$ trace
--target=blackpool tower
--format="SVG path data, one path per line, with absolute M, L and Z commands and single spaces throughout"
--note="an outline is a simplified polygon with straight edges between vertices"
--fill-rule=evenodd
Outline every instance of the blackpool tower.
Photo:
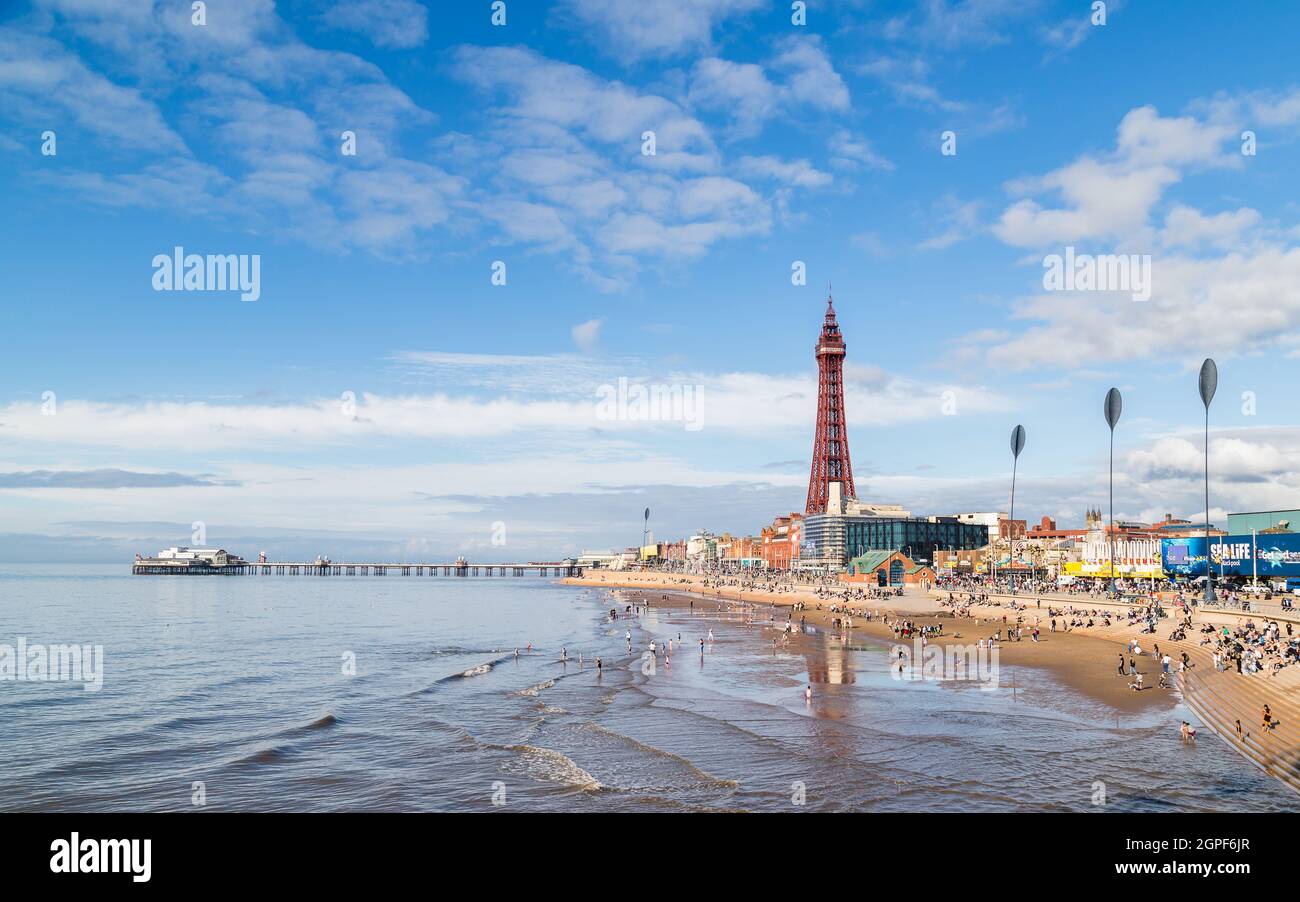
M 806 514 L 826 513 L 830 496 L 830 483 L 840 482 L 840 497 L 856 498 L 844 413 L 843 368 L 846 346 L 837 322 L 832 299 L 828 293 L 828 304 L 820 337 L 815 351 L 819 372 L 816 427 L 806 507 Z

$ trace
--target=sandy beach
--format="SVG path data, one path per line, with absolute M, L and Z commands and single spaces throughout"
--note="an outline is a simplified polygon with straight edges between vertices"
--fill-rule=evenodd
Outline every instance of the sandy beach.
M 1177 730 L 1181 719 L 1174 708 L 1185 700 L 1204 723 L 1250 761 L 1294 788 L 1300 787 L 1300 770 L 1296 766 L 1300 718 L 1300 678 L 1291 667 L 1278 677 L 1215 672 L 1209 651 L 1197 644 L 1198 633 L 1191 631 L 1182 643 L 1167 639 L 1173 621 L 1163 619 L 1155 634 L 1143 634 L 1124 619 L 1110 626 L 1078 627 L 1063 631 L 1065 618 L 1058 616 L 1058 632 L 1049 631 L 1052 607 L 1118 612 L 1127 606 L 1092 598 L 1038 600 L 1032 595 L 1017 596 L 1016 603 L 1027 607 L 1016 612 L 1009 607 L 1010 598 L 994 596 L 985 604 L 971 605 L 968 616 L 957 616 L 939 603 L 948 593 L 928 593 L 910 586 L 902 596 L 848 601 L 849 608 L 879 612 L 890 620 L 907 619 L 919 625 L 943 623 L 945 635 L 934 640 L 937 644 L 972 643 L 992 635 L 1022 615 L 1026 638 L 998 643 L 1003 677 L 1025 692 L 1035 692 L 1034 669 L 1043 669 L 1077 692 L 1110 706 L 1121 719 L 1124 714 L 1168 712 L 1170 730 Z M 829 631 L 837 615 L 829 609 L 840 600 L 818 599 L 815 587 L 801 585 L 791 590 L 743 589 L 734 585 L 707 585 L 704 577 L 682 574 L 593 572 L 564 582 L 577 586 L 633 590 L 650 605 L 669 605 L 743 602 L 775 611 L 774 626 L 783 628 L 789 617 Z M 1172 677 L 1172 689 L 1159 689 L 1160 661 L 1151 655 L 1156 645 L 1176 659 L 1186 650 L 1194 665 L 1188 677 Z M 1117 674 L 1120 655 L 1135 637 L 1145 653 L 1135 659 L 1146 685 L 1140 693 L 1130 688 L 1131 679 Z M 853 632 L 893 640 L 893 632 L 885 622 L 854 619 Z M 1196 629 L 1204 623 L 1230 624 L 1242 618 L 1227 613 L 1198 611 L 1193 617 Z M 1265 702 L 1273 709 L 1278 726 L 1265 734 L 1256 729 Z M 1027 636 L 1037 617 L 1040 634 L 1038 643 Z M 782 610 L 802 602 L 806 607 L 795 614 Z
M 1000 665 L 1004 670 L 1004 679 L 1016 680 L 1025 691 L 1034 691 L 1031 673 L 1016 674 L 1015 667 L 1044 668 L 1075 690 L 1125 713 L 1161 708 L 1172 709 L 1179 699 L 1173 690 L 1134 691 L 1128 688 L 1130 680 L 1117 676 L 1116 662 L 1129 636 L 1105 636 L 1083 630 L 1049 633 L 1045 604 L 1042 612 L 1024 611 L 1027 626 L 1040 616 L 1040 641 L 999 642 Z M 692 597 L 706 601 L 747 602 L 759 610 L 770 607 L 777 608 L 776 627 L 784 627 L 788 617 L 784 610 L 802 601 L 808 606 L 794 617 L 827 632 L 838 615 L 830 610 L 833 601 L 818 600 L 812 592 L 785 593 L 761 591 L 741 591 L 733 587 L 705 588 L 699 578 L 653 574 L 621 575 L 606 574 L 564 580 L 568 584 L 639 590 L 634 594 L 649 604 L 663 606 L 686 606 Z M 955 617 L 940 607 L 936 598 L 916 591 L 900 597 L 852 602 L 851 607 L 881 611 L 892 620 L 903 617 L 919 625 L 943 625 L 945 634 L 931 640 L 936 644 L 971 643 L 992 637 L 999 628 L 1006 636 L 1005 616 L 1013 626 L 1017 614 L 1005 608 L 979 608 L 982 617 Z M 885 622 L 854 619 L 853 633 L 893 640 L 893 632 Z M 1137 661 L 1147 686 L 1154 687 L 1158 678 L 1158 665 L 1148 657 Z

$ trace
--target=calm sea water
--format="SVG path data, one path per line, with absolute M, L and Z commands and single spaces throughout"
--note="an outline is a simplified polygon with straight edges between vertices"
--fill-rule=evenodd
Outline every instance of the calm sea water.
M 0 565 L 0 643 L 87 643 L 105 648 L 103 687 L 96 693 L 69 682 L 0 682 L 0 810 L 492 811 L 504 793 L 504 811 L 792 810 L 801 786 L 807 810 L 903 811 L 1091 810 L 1094 780 L 1106 783 L 1109 810 L 1267 811 L 1300 809 L 1300 798 L 1251 767 L 1206 731 L 1194 747 L 1179 742 L 1175 728 L 1185 709 L 1117 720 L 1114 711 L 1053 683 L 1049 674 L 1024 670 L 995 691 L 891 680 L 886 645 L 859 638 L 849 648 L 817 636 L 806 653 L 773 652 L 770 633 L 743 612 L 661 609 L 611 624 L 606 612 L 625 603 L 607 593 L 534 580 L 427 577 L 132 577 L 125 566 Z M 649 676 L 639 656 L 649 641 L 680 637 L 683 647 Z M 701 655 L 697 642 L 711 627 L 717 640 Z M 816 691 L 811 705 L 801 695 L 810 680 Z M 623 633 L 631 629 L 635 654 L 629 656 Z M 592 663 L 597 655 L 607 664 L 599 677 Z M 201 782 L 205 805 L 193 804 Z

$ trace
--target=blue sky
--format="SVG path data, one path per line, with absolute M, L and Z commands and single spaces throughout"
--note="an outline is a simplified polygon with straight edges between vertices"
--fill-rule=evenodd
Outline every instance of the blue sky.
M 636 541 L 644 505 L 665 539 L 701 527 L 746 533 L 803 504 L 811 442 L 817 337 L 829 282 L 848 343 L 848 417 L 859 495 L 929 513 L 1006 508 L 1011 426 L 1027 426 L 1016 513 L 1075 522 L 1105 499 L 1106 432 L 1100 403 L 1112 384 L 1125 392 L 1125 415 L 1117 434 L 1117 516 L 1141 518 L 1202 513 L 1196 369 L 1207 354 L 1218 359 L 1222 384 L 1213 410 L 1211 511 L 1300 507 L 1295 369 L 1300 365 L 1300 214 L 1291 188 L 1300 150 L 1300 89 L 1289 61 L 1300 8 L 1278 3 L 1108 3 L 1105 25 L 1090 24 L 1091 3 L 1020 0 L 808 3 L 806 25 L 791 23 L 791 4 L 764 0 L 565 0 L 510 3 L 499 27 L 488 2 L 210 0 L 198 26 L 187 2 L 40 0 L 0 11 L 0 237 L 6 325 L 0 347 L 0 527 L 7 559 L 116 555 L 189 540 L 190 523 L 204 522 L 210 542 L 246 552 L 543 558 Z M 154 292 L 152 259 L 180 245 L 189 253 L 260 255 L 261 299 L 247 304 L 230 292 Z M 1121 292 L 1044 291 L 1043 258 L 1069 247 L 1080 253 L 1150 255 L 1153 293 L 1146 303 Z M 599 389 L 619 381 L 700 390 L 697 422 L 615 420 L 598 413 Z M 341 153 L 341 132 L 356 133 L 357 155 Z M 43 132 L 56 133 L 57 155 L 42 154 Z M 506 285 L 492 284 L 493 262 L 506 264 Z M 792 285 L 794 262 L 806 266 L 807 285 Z M 956 133 L 956 154 L 940 152 L 946 131 Z M 643 154 L 643 132 L 655 132 L 656 154 Z

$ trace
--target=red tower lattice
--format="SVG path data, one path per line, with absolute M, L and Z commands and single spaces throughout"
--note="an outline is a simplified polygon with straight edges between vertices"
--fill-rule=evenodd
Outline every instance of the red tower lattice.
M 820 339 L 815 349 L 819 370 L 819 380 L 816 427 L 806 509 L 807 514 L 821 513 L 827 510 L 830 493 L 830 482 L 841 483 L 841 497 L 856 498 L 845 420 L 842 375 L 846 346 L 837 322 L 832 299 L 828 294 L 828 304 Z

